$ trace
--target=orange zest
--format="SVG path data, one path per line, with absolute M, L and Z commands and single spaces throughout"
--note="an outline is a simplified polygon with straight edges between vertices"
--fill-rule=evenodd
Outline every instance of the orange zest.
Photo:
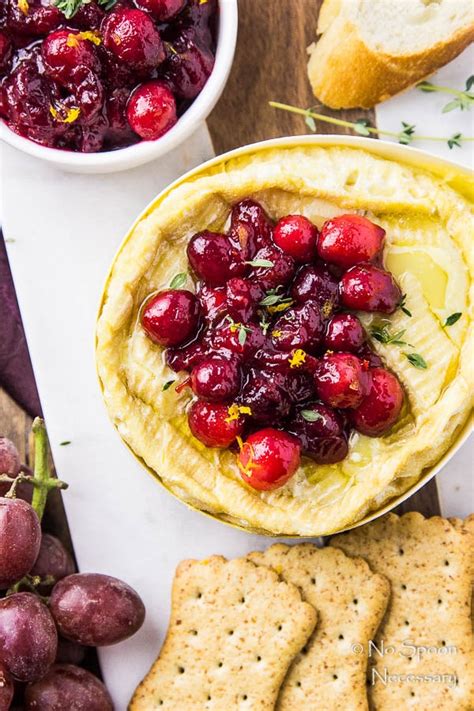
M 78 47 L 80 40 L 87 40 L 93 43 L 94 45 L 99 46 L 102 42 L 100 34 L 98 32 L 90 31 L 84 31 L 77 33 L 71 33 L 68 35 L 66 43 L 68 47 Z
M 253 462 L 255 454 L 253 447 L 250 443 L 241 441 L 243 440 L 239 436 L 236 438 L 239 445 L 240 451 L 241 454 L 246 446 L 248 447 L 250 452 L 248 461 L 245 466 L 240 460 L 240 458 L 237 459 L 237 463 L 238 467 L 242 474 L 248 478 L 252 475 L 252 469 L 254 469 L 258 466 Z
M 17 5 L 20 10 L 25 16 L 28 15 L 29 9 L 29 5 L 28 0 L 18 0 Z
M 67 124 L 75 122 L 78 118 L 80 114 L 80 108 L 75 107 L 67 108 L 63 106 L 59 106 L 59 110 L 54 106 L 50 104 L 49 110 L 51 114 L 56 121 L 60 123 L 67 123 Z
M 297 368 L 301 366 L 305 362 L 306 358 L 306 352 L 301 349 L 296 349 L 291 355 L 289 359 L 290 368 Z
M 236 404 L 234 404 L 228 407 L 228 416 L 225 420 L 226 423 L 229 423 L 239 418 L 241 414 L 245 414 L 250 415 L 252 414 L 251 408 L 247 406 L 243 406 Z M 240 447 L 240 441 L 239 444 Z

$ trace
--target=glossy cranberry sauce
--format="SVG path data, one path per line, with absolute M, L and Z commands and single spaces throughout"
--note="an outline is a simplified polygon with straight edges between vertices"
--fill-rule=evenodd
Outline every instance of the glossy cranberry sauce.
M 0 7 L 0 117 L 17 133 L 45 146 L 87 153 L 117 149 L 145 140 L 156 140 L 169 130 L 202 90 L 213 69 L 218 0 L 109 0 L 75 0 L 55 2 L 51 0 L 2 0 Z M 68 4 L 77 10 L 71 16 L 67 9 Z M 59 8 L 66 7 L 67 18 Z
M 187 414 L 192 434 L 207 446 L 225 448 L 239 444 L 238 464 L 245 482 L 257 489 L 271 489 L 283 485 L 298 467 L 301 453 L 324 465 L 341 461 L 348 455 L 348 439 L 352 429 L 374 438 L 387 433 L 398 419 L 405 398 L 399 381 L 371 348 L 364 328 L 355 311 L 391 314 L 402 304 L 402 294 L 393 276 L 381 266 L 385 230 L 360 215 L 343 215 L 326 221 L 320 231 L 303 215 L 287 215 L 274 224 L 259 203 L 247 198 L 233 206 L 227 234 L 205 230 L 194 235 L 188 244 L 187 256 L 196 285 L 195 293 L 183 288 L 189 276 L 185 274 L 175 276 L 169 288 L 150 296 L 142 307 L 141 324 L 149 339 L 165 348 L 165 361 L 175 372 L 186 371 L 190 375 L 178 388 L 190 387 L 195 397 Z M 176 387 L 170 381 L 164 388 Z

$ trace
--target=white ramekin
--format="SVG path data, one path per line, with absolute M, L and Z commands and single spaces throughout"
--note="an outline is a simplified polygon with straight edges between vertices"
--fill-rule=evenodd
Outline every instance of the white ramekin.
M 113 151 L 85 154 L 45 147 L 18 135 L 0 120 L 0 139 L 17 149 L 52 164 L 65 171 L 83 173 L 107 173 L 129 169 L 153 160 L 172 150 L 188 138 L 207 117 L 217 102 L 228 78 L 234 55 L 237 36 L 238 20 L 237 0 L 219 0 L 219 23 L 215 63 L 212 73 L 202 91 L 185 113 L 181 116 L 175 126 L 157 141 L 143 141 L 131 146 Z

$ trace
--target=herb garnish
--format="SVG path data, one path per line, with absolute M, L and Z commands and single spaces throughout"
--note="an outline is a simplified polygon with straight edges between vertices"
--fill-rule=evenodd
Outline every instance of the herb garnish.
M 410 344 L 405 341 L 401 340 L 406 330 L 402 330 L 394 334 L 391 334 L 388 326 L 373 326 L 371 329 L 371 334 L 373 338 L 383 344 L 406 345 L 410 346 Z
M 447 318 L 444 324 L 444 327 L 451 326 L 455 324 L 461 317 L 462 316 L 462 312 L 456 312 L 447 317 Z
M 416 134 L 416 126 L 403 121 L 401 130 L 397 132 L 378 128 L 371 126 L 368 120 L 364 118 L 359 119 L 353 122 L 318 113 L 314 111 L 310 108 L 306 109 L 270 100 L 269 105 L 274 108 L 287 111 L 303 116 L 306 124 L 313 133 L 317 131 L 315 119 L 324 122 L 350 129 L 356 133 L 366 136 L 389 136 L 396 139 L 400 143 L 406 145 L 416 140 L 421 140 L 443 142 L 447 144 L 450 149 L 457 147 L 461 147 L 463 141 L 473 141 L 474 137 L 468 137 L 464 136 L 460 133 L 456 133 L 449 137 L 442 137 Z
M 321 420 L 324 422 L 324 417 L 320 413 L 313 410 L 302 410 L 300 414 L 303 418 L 304 419 L 309 422 L 315 422 Z
M 291 298 L 280 293 L 279 294 L 280 286 L 275 289 L 271 289 L 267 292 L 265 297 L 259 302 L 261 306 L 272 307 L 275 307 L 268 310 L 280 311 L 290 306 L 294 302 Z
M 58 9 L 62 12 L 67 19 L 72 18 L 82 5 L 88 4 L 91 0 L 54 0 L 54 3 Z M 112 8 L 118 0 L 97 0 L 99 5 L 101 5 L 106 11 Z
M 71 444 L 71 441 L 70 440 L 66 440 L 61 442 L 60 441 L 60 446 L 66 446 Z
M 173 379 L 166 381 L 162 388 L 162 391 L 167 391 L 175 381 L 174 379 Z
M 247 327 L 241 323 L 236 323 L 230 316 L 226 316 L 226 320 L 229 321 L 229 328 L 232 333 L 238 332 L 238 342 L 242 347 L 245 343 L 247 338 L 247 334 L 251 332 L 251 328 Z
M 466 81 L 465 90 L 460 90 L 449 87 L 436 85 L 428 81 L 424 81 L 418 84 L 416 87 L 425 92 L 439 92 L 454 95 L 455 98 L 447 103 L 442 109 L 442 113 L 446 113 L 458 109 L 462 111 L 465 110 L 470 110 L 474 103 L 474 93 L 470 92 L 470 90 L 474 84 L 474 75 L 471 75 Z
M 185 283 L 187 279 L 187 273 L 179 273 L 172 279 L 169 285 L 170 290 L 171 289 L 180 289 Z
M 415 367 L 419 369 L 427 369 L 428 365 L 422 356 L 416 353 L 404 353 L 409 362 Z
M 254 259 L 256 260 L 245 261 L 244 263 L 253 267 L 257 267 L 270 268 L 274 266 L 274 262 L 270 260 L 264 259 Z
M 398 306 L 402 311 L 402 312 L 406 314 L 407 316 L 412 317 L 412 313 L 410 312 L 406 306 L 406 294 L 403 294 L 400 302 Z

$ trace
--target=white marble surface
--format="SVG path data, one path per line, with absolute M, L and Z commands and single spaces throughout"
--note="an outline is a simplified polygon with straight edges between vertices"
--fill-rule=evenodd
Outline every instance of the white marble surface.
M 93 340 L 95 317 L 106 272 L 122 235 L 147 202 L 173 178 L 213 154 L 204 126 L 180 150 L 153 164 L 125 173 L 106 176 L 84 176 L 60 173 L 6 147 L 2 148 L 4 223 L 12 269 L 58 472 L 71 485 L 64 499 L 81 570 L 106 572 L 125 579 L 141 593 L 147 608 L 147 620 L 142 630 L 126 643 L 100 651 L 104 674 L 118 711 L 123 711 L 133 689 L 155 656 L 165 633 L 169 609 L 169 589 L 175 565 L 184 557 L 201 557 L 216 552 L 231 556 L 268 544 L 268 539 L 239 532 L 192 512 L 162 490 L 130 455 L 107 420 L 94 369 Z M 473 509 L 472 470 L 473 439 L 458 452 L 439 477 L 445 514 L 463 516 Z M 404 113 L 409 94 L 388 103 L 378 115 L 382 124 L 389 126 L 391 121 L 434 122 L 438 117 L 438 108 L 413 97 L 409 117 Z M 452 79 L 454 85 L 461 85 L 465 73 Z M 68 447 L 58 446 L 64 439 L 73 441 Z

